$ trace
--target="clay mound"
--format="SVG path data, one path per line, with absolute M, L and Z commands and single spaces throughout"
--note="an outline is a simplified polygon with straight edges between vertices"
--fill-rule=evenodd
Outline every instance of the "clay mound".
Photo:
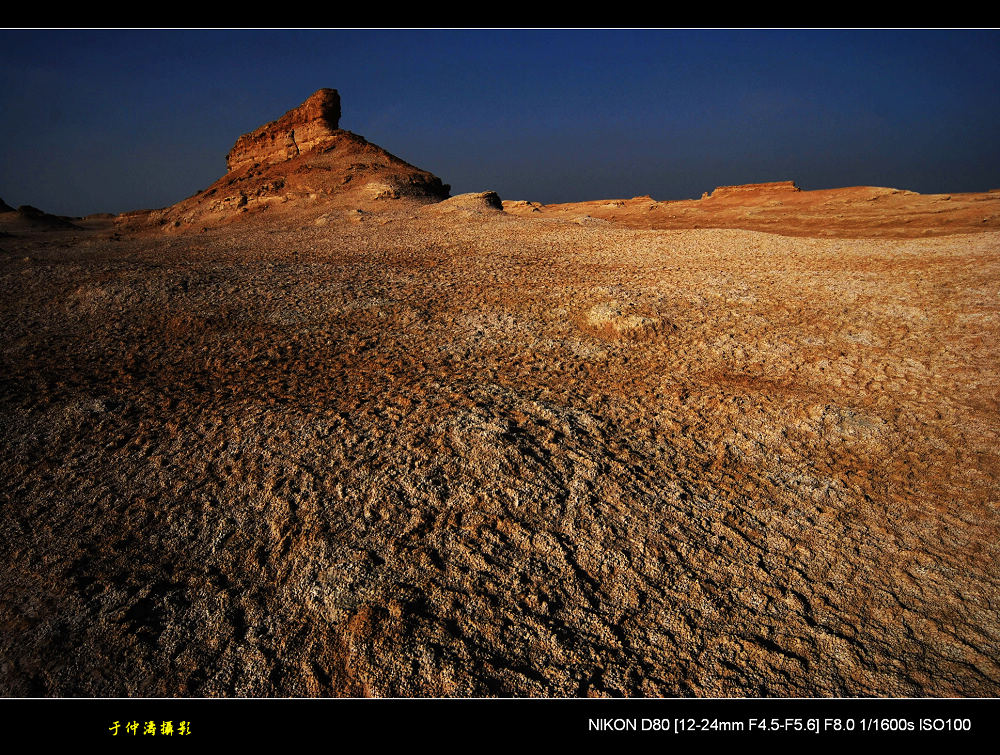
M 207 227 L 267 213 L 268 217 L 280 217 L 286 222 L 311 222 L 319 215 L 335 210 L 381 211 L 402 205 L 435 203 L 448 197 L 450 187 L 435 176 L 408 163 L 349 131 L 339 129 L 340 99 L 335 89 L 321 89 L 299 106 L 279 118 L 239 138 L 227 156 L 228 173 L 206 189 L 166 209 L 122 214 L 117 223 L 130 226 L 161 226 L 180 230 L 188 226 Z
M 493 191 L 474 193 L 465 193 L 445 200 L 428 208 L 428 210 L 437 213 L 448 213 L 459 212 L 473 214 L 492 214 L 504 212 L 504 204 L 498 194 Z

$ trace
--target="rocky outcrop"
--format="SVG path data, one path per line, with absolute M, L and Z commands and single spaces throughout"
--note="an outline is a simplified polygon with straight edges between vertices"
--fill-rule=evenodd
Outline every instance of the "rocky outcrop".
M 14 212 L 14 208 L 8 205 L 0 198 L 0 213 Z
M 538 202 L 522 200 L 503 200 L 502 205 L 505 212 L 513 212 L 516 214 L 522 214 L 539 213 L 544 205 Z
M 341 111 L 339 93 L 333 89 L 325 88 L 317 91 L 301 105 L 285 113 L 282 117 L 240 137 L 227 156 L 227 165 L 230 172 L 255 165 L 279 163 L 310 151 L 328 147 L 338 130 Z
M 738 185 L 724 186 L 717 187 L 707 198 L 719 198 L 737 195 L 784 192 L 797 192 L 801 190 L 795 185 L 794 181 L 789 180 L 787 181 L 769 182 Z
M 170 207 L 135 217 L 120 216 L 117 222 L 132 227 L 157 226 L 169 231 L 202 228 L 262 215 L 286 225 L 306 222 L 313 225 L 318 218 L 354 217 L 352 211 L 384 212 L 410 204 L 426 205 L 448 198 L 450 187 L 433 174 L 413 166 L 354 133 L 339 128 L 340 98 L 335 89 L 321 89 L 284 116 L 240 137 L 227 156 L 228 172 L 209 187 Z

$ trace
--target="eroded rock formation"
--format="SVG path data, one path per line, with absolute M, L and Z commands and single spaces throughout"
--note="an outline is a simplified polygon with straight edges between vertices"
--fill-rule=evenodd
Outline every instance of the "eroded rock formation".
M 794 181 L 787 180 L 785 181 L 770 182 L 735 185 L 719 186 L 711 193 L 710 198 L 716 198 L 727 197 L 735 195 L 740 195 L 783 192 L 797 192 L 801 190 L 796 186 Z
M 279 216 L 289 223 L 314 223 L 318 217 L 361 211 L 380 211 L 405 207 L 407 202 L 419 204 L 436 203 L 448 197 L 450 187 L 437 177 L 406 162 L 356 134 L 339 128 L 340 98 L 335 89 L 319 89 L 303 103 L 277 119 L 239 138 L 227 156 L 228 172 L 211 186 L 166 209 L 119 215 L 117 223 L 129 227 L 162 227 L 169 231 L 228 223 L 265 212 L 270 216 Z
M 285 113 L 282 117 L 240 137 L 227 156 L 227 165 L 230 172 L 260 164 L 279 163 L 298 156 L 302 153 L 321 149 L 332 144 L 336 139 L 341 111 L 339 93 L 333 89 L 325 88 L 317 91 L 299 106 Z

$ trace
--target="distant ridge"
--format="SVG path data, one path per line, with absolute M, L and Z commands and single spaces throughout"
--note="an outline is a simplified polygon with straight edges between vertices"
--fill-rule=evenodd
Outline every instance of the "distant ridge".
M 14 209 L 0 199 L 0 212 L 3 228 L 13 230 L 49 230 L 72 229 L 78 227 L 71 221 L 78 219 L 49 214 L 35 207 L 28 205 L 22 205 Z
M 937 194 L 922 195 L 909 190 L 872 186 L 859 186 L 803 191 L 791 180 L 718 186 L 710 193 L 706 192 L 698 199 L 658 201 L 648 196 L 545 205 L 536 202 L 504 201 L 507 214 L 544 218 L 558 218 L 575 222 L 582 217 L 607 221 L 631 228 L 671 230 L 713 228 L 755 230 L 793 236 L 857 238 L 862 237 L 906 238 L 1000 230 L 1000 197 L 993 193 Z

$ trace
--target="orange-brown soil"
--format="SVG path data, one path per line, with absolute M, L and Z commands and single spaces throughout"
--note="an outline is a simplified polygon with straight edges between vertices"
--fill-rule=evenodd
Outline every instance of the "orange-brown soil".
M 944 211 L 926 239 L 892 213 L 851 215 L 868 237 L 810 237 L 787 197 L 817 194 L 786 189 L 766 212 L 783 234 L 737 228 L 665 229 L 629 211 L 601 223 L 597 213 L 498 202 L 490 193 L 452 198 L 298 195 L 268 210 L 223 212 L 194 198 L 153 216 L 83 219 L 70 228 L 10 227 L 0 241 L 0 530 L 0 693 L 7 695 L 443 695 L 994 696 L 1000 693 L 1000 575 L 998 571 L 1000 232 L 966 223 Z M 690 204 L 761 207 L 759 188 Z M 294 182 L 309 159 L 301 154 L 260 169 Z M 885 193 L 864 208 L 918 200 Z

